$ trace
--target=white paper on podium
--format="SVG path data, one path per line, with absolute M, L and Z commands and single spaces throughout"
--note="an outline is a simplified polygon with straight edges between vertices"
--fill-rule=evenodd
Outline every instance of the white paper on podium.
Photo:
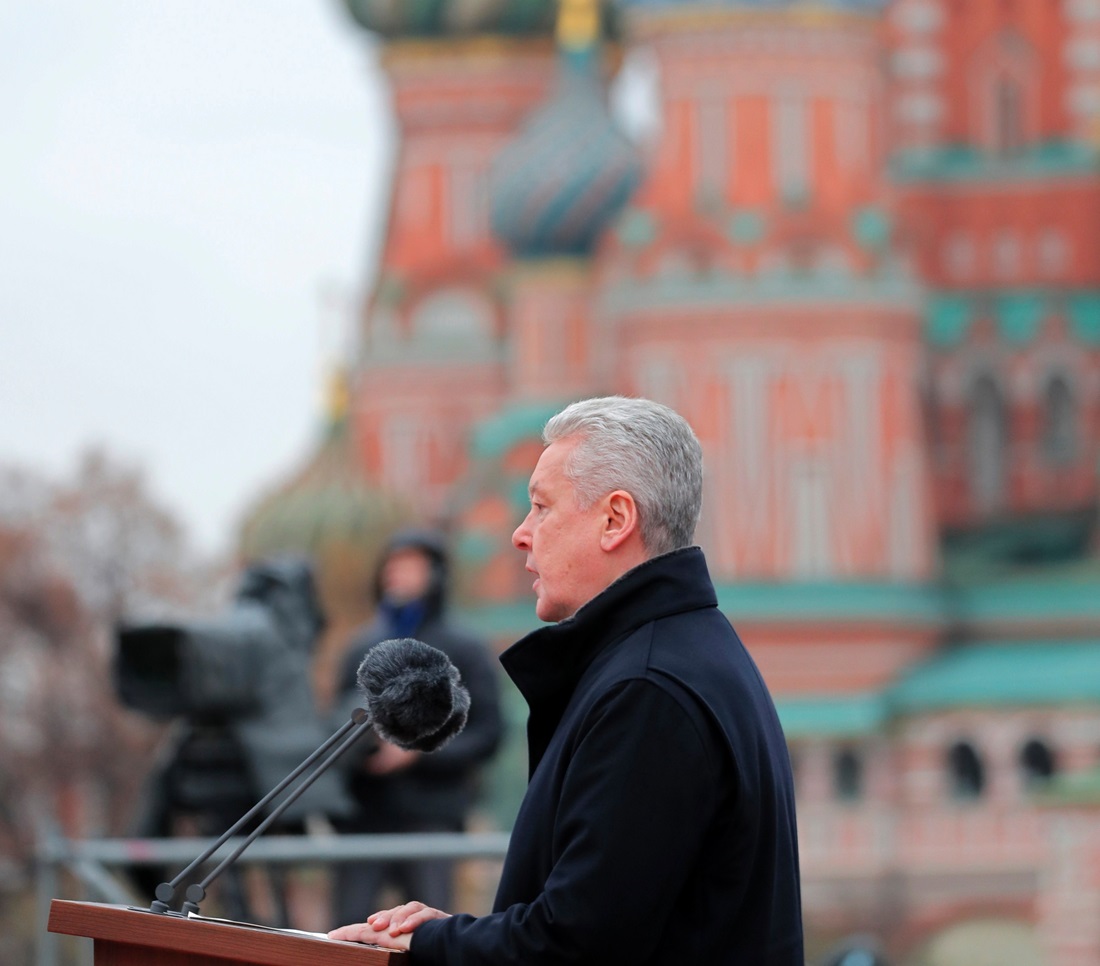
M 326 933 L 306 931 L 296 929 L 275 927 L 216 917 L 209 917 L 194 913 L 189 913 L 188 918 L 202 921 L 273 932 L 304 936 L 329 941 Z

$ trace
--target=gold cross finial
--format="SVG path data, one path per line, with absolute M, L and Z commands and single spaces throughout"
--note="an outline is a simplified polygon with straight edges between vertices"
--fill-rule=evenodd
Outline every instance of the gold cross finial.
M 580 50 L 590 47 L 596 42 L 599 34 L 599 0 L 559 0 L 559 9 L 556 30 L 558 44 L 565 49 Z

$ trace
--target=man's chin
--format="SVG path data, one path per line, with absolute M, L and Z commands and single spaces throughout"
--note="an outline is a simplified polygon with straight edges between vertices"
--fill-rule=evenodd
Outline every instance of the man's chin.
M 537 617 L 544 622 L 558 622 L 561 618 L 557 614 L 556 609 L 548 602 L 541 598 L 536 601 L 535 613 Z

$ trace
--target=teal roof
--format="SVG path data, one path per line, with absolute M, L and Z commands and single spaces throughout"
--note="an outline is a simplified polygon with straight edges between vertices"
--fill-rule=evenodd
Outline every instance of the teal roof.
M 1076 338 L 1083 343 L 1092 346 L 1100 346 L 1100 293 L 1088 292 L 1072 294 L 1068 301 L 1068 311 L 1071 330 Z
M 673 307 L 678 311 L 688 307 L 727 307 L 807 304 L 817 306 L 853 303 L 919 310 L 925 294 L 914 281 L 897 274 L 883 273 L 873 276 L 858 276 L 832 272 L 803 275 L 787 270 L 749 276 L 718 272 L 699 276 L 659 276 L 643 279 L 636 276 L 607 285 L 602 303 L 607 312 L 657 314 Z
M 1016 708 L 1023 706 L 1085 704 L 1100 705 L 1100 638 L 1079 641 L 1041 640 L 971 644 L 950 648 L 904 674 L 899 680 L 881 690 L 846 694 L 776 696 L 776 707 L 787 738 L 852 737 L 877 733 L 894 717 L 963 707 Z
M 1050 141 L 1036 146 L 1020 154 L 1009 157 L 964 145 L 950 146 L 934 150 L 907 151 L 896 156 L 892 162 L 892 174 L 901 182 L 1002 181 L 1016 181 L 1062 175 L 1092 175 L 1100 172 L 1100 159 L 1094 147 L 1084 143 Z
M 874 733 L 883 726 L 888 716 L 888 707 L 883 695 L 875 692 L 840 696 L 776 699 L 776 708 L 787 739 L 799 737 L 852 737 Z
M 754 622 L 823 624 L 883 621 L 895 626 L 916 623 L 944 631 L 951 627 L 962 628 L 974 642 L 946 647 L 880 689 L 846 694 L 775 694 L 776 706 L 787 738 L 860 736 L 881 732 L 895 717 L 960 707 L 1015 708 L 1032 705 L 1100 704 L 1100 637 L 1035 637 L 1020 640 L 988 639 L 999 628 L 1003 636 L 1006 625 L 1027 634 L 1026 624 L 1071 624 L 1069 634 L 1100 633 L 1100 566 L 1059 567 L 1043 576 L 1003 578 L 984 585 L 948 588 L 934 584 L 844 583 L 746 583 L 717 585 L 718 604 L 739 628 Z M 493 640 L 511 642 L 539 626 L 531 600 L 465 610 L 463 620 Z M 752 651 L 751 633 L 745 640 Z
M 992 299 L 992 312 L 999 338 L 1009 346 L 1027 345 L 1035 341 L 1040 334 L 1045 317 L 1054 309 L 1053 297 L 1059 293 L 1055 290 L 1021 290 L 996 292 Z M 943 292 L 928 298 L 924 322 L 924 332 L 927 343 L 943 350 L 963 344 L 979 312 L 978 301 L 986 297 L 984 292 Z M 1073 292 L 1066 299 L 1066 310 L 1073 335 L 1080 343 L 1100 346 L 1100 292 Z
M 540 441 L 544 424 L 565 405 L 562 401 L 522 404 L 510 407 L 483 421 L 474 428 L 471 445 L 472 456 L 476 459 L 499 458 L 518 442 L 528 438 Z
M 993 626 L 1051 623 L 1100 626 L 1100 571 L 1090 568 L 1059 568 L 1058 576 L 1004 579 L 985 585 L 947 590 L 936 584 L 854 583 L 744 583 L 715 585 L 719 606 L 736 625 L 751 623 L 817 623 L 826 622 L 853 623 L 886 622 L 895 625 L 919 625 L 945 629 L 957 623 L 973 635 L 986 628 L 987 637 Z M 535 626 L 532 601 L 521 601 L 480 607 L 472 617 L 480 626 L 502 632 L 514 627 L 521 634 Z
M 850 582 L 760 583 L 716 584 L 719 607 L 734 620 L 768 620 L 815 621 L 826 619 L 865 621 L 881 619 L 899 623 L 939 623 L 945 619 L 945 597 L 937 585 L 876 582 Z
M 971 300 L 967 295 L 945 294 L 929 298 L 925 319 L 925 338 L 931 345 L 942 348 L 958 345 L 964 340 L 972 320 Z
M 1100 629 L 1100 560 L 1093 558 L 1043 566 L 1032 571 L 997 572 L 970 583 L 916 583 L 857 581 L 715 583 L 719 606 L 734 621 L 772 621 L 795 622 L 828 620 L 860 622 L 882 620 L 897 624 L 958 624 L 973 632 L 985 625 L 1020 624 L 1082 625 L 1092 623 Z
M 1043 293 L 1033 292 L 1007 293 L 998 297 L 996 303 L 996 312 L 999 332 L 1006 342 L 1013 345 L 1027 344 L 1034 340 L 1038 333 L 1044 315 L 1046 299 Z
M 1046 573 L 1000 579 L 991 583 L 955 589 L 951 601 L 951 617 L 970 629 L 985 624 L 1001 625 L 1026 623 L 1074 624 L 1078 625 L 1091 623 L 1100 629 L 1100 566 L 1082 565 L 1048 568 Z
M 1021 642 L 997 642 L 962 645 L 947 651 L 907 674 L 887 695 L 890 704 L 898 713 L 915 712 L 962 706 L 1004 706 L 1064 704 L 1080 702 L 1100 704 L 1100 638 L 1079 641 L 1045 640 Z

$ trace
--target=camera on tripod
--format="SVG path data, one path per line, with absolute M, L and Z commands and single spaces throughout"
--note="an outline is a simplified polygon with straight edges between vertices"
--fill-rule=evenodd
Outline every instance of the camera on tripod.
M 309 561 L 298 558 L 279 558 L 256 563 L 244 571 L 231 608 L 217 619 L 182 622 L 128 623 L 118 627 L 114 669 L 116 692 L 123 705 L 157 719 L 182 719 L 169 754 L 154 779 L 150 807 L 209 815 L 213 826 L 237 815 L 276 784 L 329 736 L 312 695 L 312 656 L 325 622 Z M 347 811 L 348 801 L 336 772 L 322 776 L 287 812 L 285 822 L 296 822 L 313 812 L 335 817 Z

